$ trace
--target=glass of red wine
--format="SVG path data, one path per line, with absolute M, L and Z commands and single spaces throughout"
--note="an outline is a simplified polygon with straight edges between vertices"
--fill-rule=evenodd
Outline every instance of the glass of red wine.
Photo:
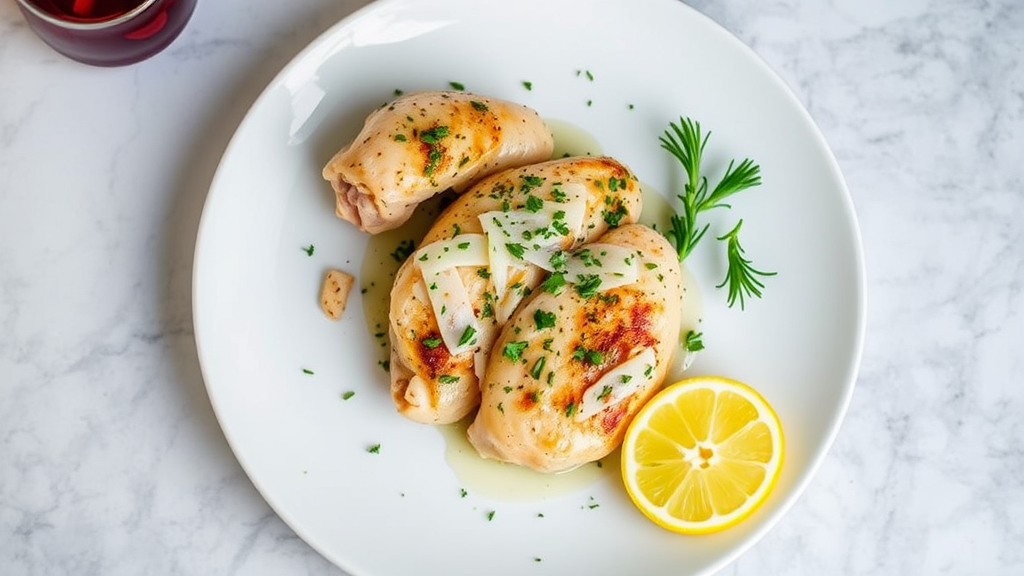
M 135 63 L 150 57 L 164 49 L 179 35 L 194 11 L 196 0 L 16 0 L 28 23 L 41 39 L 58 52 L 77 61 L 96 66 L 121 66 Z

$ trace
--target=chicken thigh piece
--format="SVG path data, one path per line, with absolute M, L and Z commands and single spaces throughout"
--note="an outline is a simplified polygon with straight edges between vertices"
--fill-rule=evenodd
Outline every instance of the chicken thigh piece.
M 604 457 L 621 444 L 625 430 L 639 409 L 660 387 L 679 345 L 681 286 L 681 272 L 675 250 L 660 233 L 636 223 L 611 230 L 595 241 L 576 250 L 569 258 L 559 281 L 547 280 L 500 331 L 482 379 L 482 400 L 475 419 L 468 429 L 469 440 L 481 456 L 525 466 L 546 473 L 564 471 Z
M 336 197 L 336 214 L 371 235 L 395 228 L 405 222 L 419 203 L 449 188 L 461 192 L 478 179 L 504 169 L 539 162 L 550 158 L 553 148 L 552 136 L 537 112 L 525 106 L 466 92 L 433 91 L 408 94 L 371 113 L 353 142 L 338 151 L 323 169 L 323 177 L 332 184 Z
M 502 172 L 483 180 L 458 198 L 439 216 L 417 250 L 402 264 L 392 288 L 389 319 L 392 350 L 390 368 L 392 397 L 399 412 L 414 421 L 436 424 L 453 423 L 470 414 L 479 402 L 479 379 L 497 333 L 519 305 L 573 247 L 594 239 L 611 227 L 635 222 L 641 211 L 641 191 L 634 175 L 621 163 L 606 157 L 582 157 L 555 160 Z

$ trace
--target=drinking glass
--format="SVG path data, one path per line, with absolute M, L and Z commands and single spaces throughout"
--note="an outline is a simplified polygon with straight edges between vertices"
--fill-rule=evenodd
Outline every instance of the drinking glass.
M 194 11 L 196 0 L 17 0 L 18 5 L 30 26 L 41 39 L 58 52 L 77 61 L 96 66 L 120 66 L 135 63 L 150 57 L 164 49 L 179 35 Z

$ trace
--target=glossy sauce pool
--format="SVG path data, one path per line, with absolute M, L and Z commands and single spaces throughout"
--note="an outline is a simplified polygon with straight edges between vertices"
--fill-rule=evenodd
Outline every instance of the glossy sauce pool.
M 454 424 L 435 427 L 446 440 L 446 461 L 467 491 L 504 501 L 537 501 L 575 492 L 611 475 L 618 475 L 620 466 L 619 449 L 602 459 L 559 474 L 542 474 L 526 468 L 480 458 L 466 437 L 466 430 L 473 416 Z M 386 367 L 390 357 L 390 344 L 388 336 L 390 292 L 395 276 L 404 259 L 402 246 L 418 245 L 448 200 L 443 194 L 420 205 L 411 219 L 399 228 L 373 236 L 369 239 L 360 272 L 359 280 L 368 334 L 378 345 L 379 354 L 378 363 Z M 699 332 L 703 313 L 703 300 L 693 277 L 684 266 L 682 270 L 683 296 L 680 347 L 666 378 L 666 384 L 679 380 L 693 357 L 682 344 L 690 330 Z M 566 156 L 602 155 L 602 149 L 598 142 L 585 131 L 571 124 L 555 120 L 546 120 L 555 140 L 554 159 Z M 652 187 L 642 184 L 644 206 L 640 222 L 659 230 L 666 230 L 673 210 L 668 200 Z

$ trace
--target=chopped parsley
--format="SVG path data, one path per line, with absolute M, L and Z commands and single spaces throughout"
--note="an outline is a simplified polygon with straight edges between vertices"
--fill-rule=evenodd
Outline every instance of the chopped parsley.
M 566 283 L 564 273 L 558 272 L 550 275 L 539 287 L 546 292 L 554 295 L 558 295 L 564 290 Z
M 524 254 L 526 249 L 522 244 L 514 243 L 506 243 L 505 246 L 509 253 L 513 256 L 518 259 L 523 259 Z
M 366 452 L 373 454 L 380 454 L 381 444 L 378 443 L 370 446 L 366 448 Z
M 543 371 L 544 367 L 546 363 L 546 356 L 541 356 L 535 363 L 531 370 L 531 375 L 534 380 L 539 380 Z M 536 398 L 534 401 L 536 402 Z
M 556 314 L 552 312 L 548 312 L 540 309 L 537 309 L 534 314 L 534 318 L 537 329 L 554 328 L 556 321 Z
M 527 196 L 525 206 L 526 210 L 532 213 L 539 212 L 543 207 L 543 200 L 536 196 L 531 194 Z
M 565 410 L 565 417 L 571 417 L 575 415 L 577 410 L 576 402 L 570 402 L 567 406 Z
M 460 378 L 457 376 L 444 374 L 439 376 L 438 381 L 443 384 L 450 384 L 459 382 Z
M 402 263 L 415 251 L 415 241 L 407 239 L 399 242 L 399 243 L 395 250 L 390 254 L 395 261 Z
M 502 352 L 503 356 L 515 362 L 520 360 L 523 352 L 529 344 L 525 341 L 513 341 L 515 342 L 510 342 L 505 345 Z
M 582 346 L 578 346 L 573 350 L 572 359 L 586 362 L 593 365 L 600 365 L 603 361 L 603 355 L 600 351 L 596 350 L 587 349 Z
M 346 391 L 341 395 L 342 400 L 348 400 L 354 396 L 356 392 L 352 391 Z
M 430 338 L 424 338 L 421 342 L 423 346 L 429 349 L 434 349 L 441 345 L 442 339 L 438 337 L 432 337 Z
M 308 257 L 309 256 L 313 256 L 315 248 L 311 243 L 308 247 L 303 247 L 302 250 L 306 252 Z
M 434 128 L 421 132 L 419 136 L 420 141 L 428 145 L 427 158 L 427 162 L 424 168 L 424 176 L 431 176 L 438 166 L 443 156 L 443 149 L 440 145 L 440 141 L 449 135 L 449 130 L 447 126 L 436 126 Z
M 687 332 L 685 339 L 685 347 L 688 352 L 697 352 L 703 350 L 704 346 L 702 339 L 703 335 L 701 332 L 696 332 L 691 330 Z
M 557 251 L 550 257 L 549 262 L 555 270 L 564 270 L 566 265 L 566 251 Z
M 527 81 L 525 79 L 522 83 L 523 87 L 528 91 L 532 91 L 532 87 L 533 85 L 531 81 Z
M 563 236 L 567 236 L 570 234 L 570 230 L 564 221 L 560 220 L 555 220 L 551 223 L 551 227 L 556 230 L 559 234 Z
M 581 249 L 577 254 L 581 261 L 585 267 L 601 267 L 602 265 L 600 261 L 595 258 L 592 252 L 588 249 Z
M 587 275 L 579 275 L 577 281 L 574 286 L 574 288 L 578 295 L 583 298 L 588 298 L 592 297 L 598 293 L 601 282 L 601 280 L 599 276 L 595 274 L 591 274 Z
M 462 83 L 454 81 L 450 81 L 449 86 L 455 90 L 460 91 L 464 91 L 465 87 Z
M 446 126 L 436 126 L 434 128 L 421 132 L 419 137 L 422 142 L 429 144 L 436 144 L 440 142 L 440 140 L 448 136 L 449 128 Z
M 458 346 L 461 346 L 475 342 L 476 329 L 471 326 L 467 326 L 462 334 L 459 339 Z
M 475 101 L 471 101 L 471 104 L 474 109 L 478 111 L 484 112 L 489 110 L 488 106 L 484 103 L 479 101 L 473 100 Z
M 614 211 L 602 210 L 602 216 L 604 221 L 612 228 L 618 227 L 620 224 L 623 217 L 628 215 L 628 211 L 620 201 Z M 615 182 L 614 178 L 611 182 Z

